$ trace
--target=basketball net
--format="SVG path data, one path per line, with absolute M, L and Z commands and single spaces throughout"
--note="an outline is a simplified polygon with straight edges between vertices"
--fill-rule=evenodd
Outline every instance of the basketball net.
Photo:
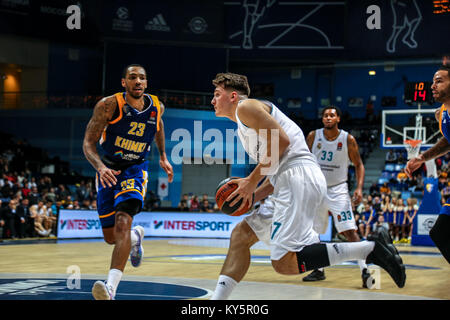
M 408 156 L 408 160 L 409 160 L 418 156 L 420 151 L 421 143 L 422 145 L 422 140 L 404 140 L 406 151 L 407 149 Z

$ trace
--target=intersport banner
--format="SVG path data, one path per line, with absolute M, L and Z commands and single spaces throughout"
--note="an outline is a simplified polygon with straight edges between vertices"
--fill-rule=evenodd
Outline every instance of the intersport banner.
M 235 217 L 220 213 L 164 212 L 141 212 L 133 218 L 133 227 L 139 225 L 143 227 L 145 231 L 145 236 L 166 237 L 182 237 L 205 238 L 229 238 L 233 229 L 243 218 L 243 216 Z M 103 238 L 101 225 L 96 211 L 82 210 L 61 210 L 59 215 L 58 224 L 58 238 L 62 239 L 73 238 Z M 331 218 L 330 218 L 327 232 L 319 237 L 323 241 L 331 241 Z

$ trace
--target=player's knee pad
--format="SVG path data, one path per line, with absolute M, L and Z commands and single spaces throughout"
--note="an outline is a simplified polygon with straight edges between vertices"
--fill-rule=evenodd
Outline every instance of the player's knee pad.
M 299 269 L 299 273 L 301 273 L 320 268 L 325 267 L 330 265 L 330 263 L 328 255 L 327 248 L 325 244 L 318 243 L 304 247 L 302 250 L 296 253 L 297 257 L 298 265 Z
M 136 199 L 128 199 L 117 204 L 116 209 L 115 207 L 116 212 L 124 212 L 130 215 L 131 216 L 133 216 L 140 212 L 142 208 L 142 203 L 140 200 Z

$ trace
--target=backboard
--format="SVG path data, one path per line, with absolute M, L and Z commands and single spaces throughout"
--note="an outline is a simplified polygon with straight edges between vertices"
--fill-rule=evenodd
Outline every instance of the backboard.
M 422 140 L 421 148 L 426 149 L 431 147 L 440 139 L 441 135 L 439 129 L 439 124 L 435 117 L 435 108 L 430 108 L 422 109 L 384 110 L 382 112 L 382 116 L 381 141 L 380 145 L 384 148 L 405 148 L 405 140 Z

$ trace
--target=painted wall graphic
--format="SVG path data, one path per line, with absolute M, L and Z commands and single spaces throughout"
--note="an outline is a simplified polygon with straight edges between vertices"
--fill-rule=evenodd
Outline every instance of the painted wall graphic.
M 417 4 L 416 0 L 408 1 L 390 0 L 390 6 L 392 10 L 393 18 L 392 31 L 391 35 L 386 44 L 386 50 L 391 53 L 395 53 L 397 45 L 405 45 L 410 48 L 417 48 L 418 44 L 415 38 L 415 32 L 421 23 L 422 21 L 422 15 L 420 9 Z M 399 36 L 403 34 L 400 44 L 398 41 Z
M 333 31 L 337 26 L 330 22 L 329 15 L 332 10 L 344 12 L 345 2 L 302 2 L 298 1 L 288 2 L 273 0 L 245 0 L 241 2 L 225 2 L 225 6 L 229 7 L 240 18 L 231 23 L 227 38 L 233 48 L 246 50 L 257 49 L 270 49 L 275 50 L 279 49 L 290 50 L 315 49 L 320 50 L 343 49 L 342 42 L 337 39 Z

